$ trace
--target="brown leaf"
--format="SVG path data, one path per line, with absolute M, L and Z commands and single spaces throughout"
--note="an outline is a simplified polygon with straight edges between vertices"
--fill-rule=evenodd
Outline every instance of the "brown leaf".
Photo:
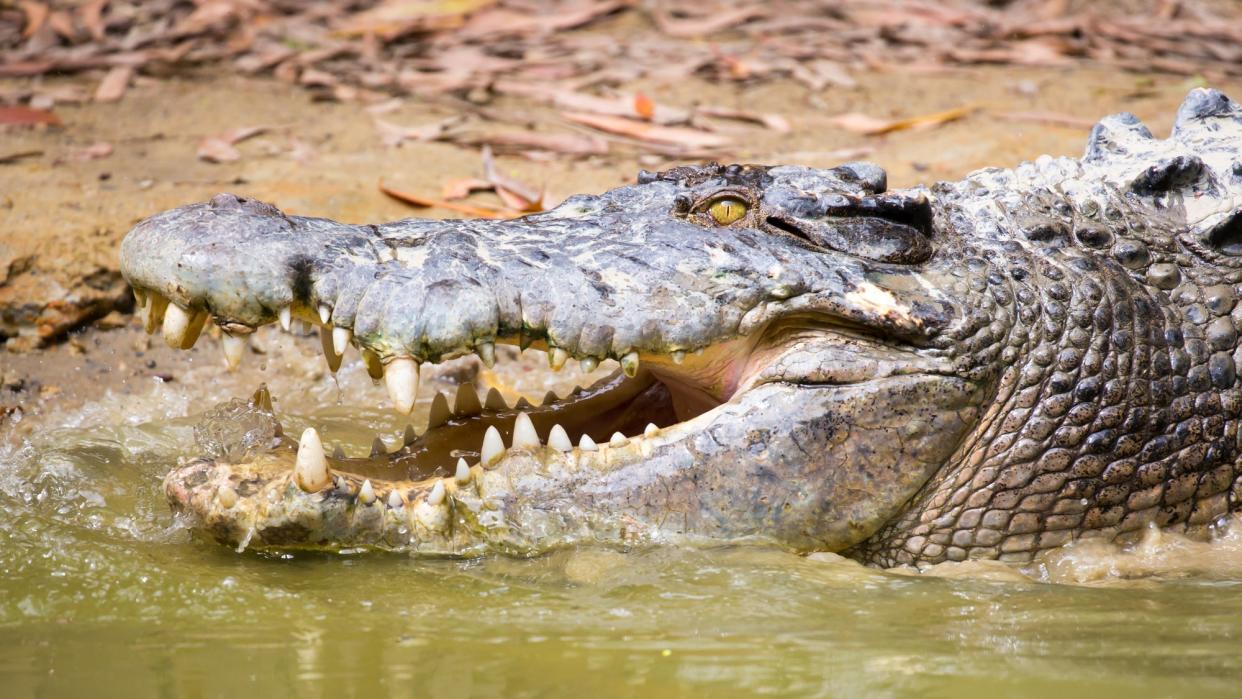
M 973 112 L 977 108 L 967 105 L 936 113 L 901 119 L 882 119 L 855 112 L 844 114 L 828 119 L 828 123 L 853 132 L 868 135 L 879 135 L 916 128 L 927 128 L 963 118 Z
M 19 4 L 25 15 L 25 25 L 21 34 L 22 39 L 29 39 L 41 28 L 47 19 L 49 14 L 49 9 L 47 5 L 43 3 L 30 0 L 22 0 Z
M 508 214 L 492 209 L 467 205 L 418 195 L 388 187 L 381 179 L 377 185 L 381 192 L 393 198 L 414 206 L 428 208 L 440 208 L 461 213 L 478 218 L 511 218 Z
M 691 38 L 716 34 L 741 24 L 750 20 L 766 16 L 767 11 L 759 5 L 745 5 L 729 9 L 712 9 L 710 13 L 686 18 L 675 18 L 666 11 L 657 10 L 652 13 L 653 18 L 660 31 L 670 36 L 678 38 Z
M 495 186 L 489 181 L 476 178 L 460 178 L 447 181 L 442 186 L 442 198 L 446 200 L 451 200 L 462 199 L 477 191 L 491 191 Z
M 689 128 L 663 126 L 622 117 L 574 112 L 562 112 L 562 116 L 569 120 L 598 130 L 621 135 L 639 140 L 665 144 L 702 148 L 722 147 L 730 143 L 729 139 L 723 136 Z
M 61 120 L 54 114 L 48 111 L 21 106 L 0 106 L 0 125 L 14 125 L 25 126 L 41 124 L 51 126 L 61 126 Z
M 710 106 L 699 106 L 695 111 L 706 116 L 744 121 L 759 124 L 777 132 L 789 132 L 791 128 L 787 120 L 783 116 L 772 113 L 764 113 Z
M 114 102 L 120 100 L 125 93 L 134 73 L 133 66 L 116 66 L 111 69 L 100 82 L 94 93 L 94 100 L 98 102 Z
M 655 105 L 653 101 L 643 93 L 636 93 L 634 96 L 634 112 L 641 118 L 648 121 L 652 120 L 655 114 Z
M 542 210 L 543 191 L 537 191 L 532 187 L 500 173 L 496 167 L 490 146 L 485 145 L 482 149 L 482 154 L 485 178 L 495 186 L 496 192 L 505 203 L 508 208 L 523 212 L 536 212 Z
M 203 139 L 198 146 L 196 155 L 201 160 L 212 163 L 232 162 L 241 159 L 241 153 L 229 142 L 224 138 L 214 136 Z
M 269 128 L 265 126 L 250 126 L 246 127 L 241 127 L 230 130 L 218 136 L 220 138 L 231 145 L 235 144 L 266 132 Z
M 98 42 L 102 42 L 106 35 L 106 27 L 102 19 L 103 11 L 109 3 L 109 0 L 91 0 L 78 8 L 79 18 L 93 39 Z
M 339 36 L 354 37 L 373 34 L 390 41 L 410 33 L 428 33 L 461 27 L 469 14 L 495 4 L 495 0 L 453 0 L 448 2 L 433 0 L 383 0 L 367 10 L 353 14 L 336 32 Z

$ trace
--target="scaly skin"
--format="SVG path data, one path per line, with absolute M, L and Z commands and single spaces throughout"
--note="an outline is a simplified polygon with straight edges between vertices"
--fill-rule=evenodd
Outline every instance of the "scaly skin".
M 1109 116 L 1094 129 L 1083 160 L 1049 158 L 926 188 L 886 193 L 883 170 L 861 163 L 827 170 L 747 166 L 679 168 L 597 196 L 575 196 L 553 211 L 512 221 L 408 221 L 365 227 L 285 215 L 270 206 L 225 195 L 142 221 L 124 240 L 121 265 L 156 328 L 168 299 L 176 306 L 162 322 L 171 344 L 189 346 L 207 315 L 236 336 L 278 319 L 282 308 L 321 326 L 331 367 L 338 362 L 330 337 L 358 346 L 375 377 L 386 370 L 399 402 L 412 366 L 476 352 L 489 361 L 496 342 L 548 350 L 551 361 L 619 359 L 627 374 L 538 408 L 478 407 L 469 396 L 398 453 L 367 459 L 328 459 L 325 479 L 284 439 L 233 458 L 204 458 L 171 471 L 165 483 L 171 502 L 222 541 L 249 546 L 302 547 L 370 546 L 444 555 L 533 554 L 585 540 L 618 545 L 759 540 L 798 550 L 838 550 L 877 566 L 989 557 L 1020 561 L 1084 535 L 1124 540 L 1151 523 L 1198 536 L 1238 506 L 1241 397 L 1236 374 L 1242 269 L 1242 109 L 1215 91 L 1196 90 L 1185 100 L 1170 140 L 1158 141 L 1130 115 Z M 571 448 L 549 432 L 561 422 L 573 438 L 588 432 L 600 449 Z M 489 425 L 512 447 L 498 454 L 477 445 Z M 444 458 L 452 448 L 468 462 L 456 471 Z M 323 460 L 314 441 L 303 457 Z M 529 415 L 538 441 L 519 425 Z M 606 445 L 614 429 L 629 437 Z

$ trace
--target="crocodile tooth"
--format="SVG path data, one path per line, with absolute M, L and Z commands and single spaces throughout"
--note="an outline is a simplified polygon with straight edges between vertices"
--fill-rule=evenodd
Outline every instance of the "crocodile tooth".
M 385 373 L 383 365 L 379 355 L 369 349 L 362 349 L 361 354 L 364 365 L 368 374 L 373 380 L 377 381 L 383 378 Z
M 170 304 L 166 309 L 162 326 L 162 333 L 167 345 L 173 348 L 180 348 L 184 342 L 191 319 L 191 314 L 174 304 Z
M 388 452 L 387 446 L 379 436 L 376 436 L 373 440 L 370 456 L 373 457 L 386 455 Z
M 414 443 L 418 439 L 418 435 L 412 424 L 407 424 L 404 430 L 403 437 L 403 441 L 404 445 L 408 446 Z
M 332 457 L 337 460 L 342 460 L 347 458 L 346 454 L 342 446 L 338 444 L 334 447 Z
M 318 314 L 322 324 L 327 325 L 331 317 L 331 309 L 325 304 L 320 304 L 318 307 Z
M 683 350 L 677 350 L 672 352 L 670 356 L 674 364 L 678 364 L 679 365 L 683 363 L 685 358 L 686 354 Z
M 337 326 L 332 329 L 332 342 L 334 351 L 338 355 L 343 355 L 346 349 L 349 345 L 352 338 L 352 332 L 350 329 Z
M 580 368 L 583 373 L 589 373 L 595 370 L 598 366 L 599 360 L 593 357 L 587 357 L 580 360 Z
M 488 392 L 483 405 L 489 410 L 495 412 L 506 410 L 508 407 L 503 397 L 495 387 L 491 387 Z
M 359 490 L 358 496 L 358 501 L 364 505 L 370 505 L 377 499 L 372 485 L 369 479 L 363 481 L 363 483 Z
M 466 485 L 471 480 L 471 472 L 469 467 L 464 458 L 459 458 L 457 462 L 454 477 L 457 484 L 462 485 Z
M 299 488 L 307 492 L 317 492 L 323 490 L 331 481 L 329 472 L 321 440 L 315 428 L 305 428 L 300 440 L 294 470 L 294 479 Z
M 529 416 L 524 412 L 518 414 L 514 423 L 512 444 L 512 448 L 537 449 L 541 444 L 537 432 Z
M 494 425 L 488 427 L 483 440 L 480 452 L 481 458 L 481 464 L 485 467 L 490 466 L 501 458 L 505 452 L 505 447 L 500 434 Z
M 335 374 L 340 368 L 342 358 L 340 354 L 335 351 L 332 336 L 330 329 L 331 325 L 325 325 L 320 329 L 319 334 L 322 349 L 330 372 Z
M 559 347 L 553 347 L 548 354 L 549 366 L 554 371 L 560 371 L 569 359 L 569 353 L 565 350 Z
M 144 319 L 144 330 L 149 334 L 153 334 L 157 328 L 161 328 L 167 307 L 169 304 L 169 299 L 156 292 L 151 292 Z
M 387 363 L 385 376 L 387 391 L 395 409 L 401 414 L 409 415 L 416 400 L 419 377 L 419 365 L 414 359 L 407 357 L 396 357 Z
M 620 447 L 628 444 L 628 438 L 620 432 L 614 432 L 609 441 L 609 446 L 614 447 Z
M 651 437 L 655 435 L 659 428 L 653 423 L 648 423 L 644 430 L 643 435 L 645 437 Z
M 231 486 L 226 484 L 219 487 L 216 493 L 217 500 L 222 507 L 227 509 L 232 507 L 237 503 L 238 495 Z
M 247 344 L 247 340 L 245 336 L 235 336 L 224 333 L 221 336 L 221 342 L 226 365 L 230 370 L 237 369 L 240 365 L 243 354 Z
M 286 306 L 279 309 L 278 316 L 279 324 L 284 331 L 289 332 L 292 326 L 291 306 Z
M 134 286 L 131 290 L 134 296 L 137 307 L 143 307 L 146 305 L 148 298 L 147 292 Z
M 442 504 L 446 497 L 446 489 L 442 480 L 437 480 L 428 494 L 426 499 L 427 503 L 433 506 L 438 506 Z
M 554 391 L 549 390 L 546 394 L 541 405 L 544 406 L 550 405 L 558 401 L 559 397 L 557 395 Z
M 443 393 L 437 392 L 430 406 L 428 429 L 439 427 L 445 424 L 452 415 L 449 408 L 447 398 Z
M 455 411 L 458 415 L 465 416 L 476 415 L 483 411 L 475 389 L 472 383 L 467 382 L 459 385 L 456 392 L 454 403 L 455 407 Z
M 400 509 L 403 507 L 404 503 L 399 491 L 394 489 L 389 492 L 387 503 L 390 509 Z
M 527 400 L 525 396 L 520 396 L 515 402 L 513 406 L 515 409 L 522 410 L 527 410 L 533 407 L 531 403 Z
M 637 373 L 639 365 L 639 355 L 635 350 L 625 355 L 619 360 L 624 374 L 628 377 L 634 377 Z
M 582 451 L 597 451 L 598 447 L 594 440 L 588 434 L 583 434 L 580 439 L 578 448 Z
M 491 369 L 495 364 L 495 350 L 494 343 L 490 342 L 476 343 L 476 352 L 485 366 Z
M 548 439 L 548 446 L 562 452 L 567 452 L 572 450 L 573 446 L 564 428 L 560 424 L 555 424 L 549 432 Z

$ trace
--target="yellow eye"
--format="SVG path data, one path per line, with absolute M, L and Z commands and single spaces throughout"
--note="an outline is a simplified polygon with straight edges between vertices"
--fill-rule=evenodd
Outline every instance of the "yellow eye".
M 729 225 L 743 218 L 747 212 L 747 203 L 735 197 L 723 197 L 713 202 L 709 208 L 709 213 L 719 225 Z

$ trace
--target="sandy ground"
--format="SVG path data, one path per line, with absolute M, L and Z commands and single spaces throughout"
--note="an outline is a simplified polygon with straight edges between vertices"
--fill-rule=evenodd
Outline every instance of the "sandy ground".
M 57 409 L 124 385 L 131 377 L 176 376 L 179 359 L 163 346 L 149 347 L 129 314 L 133 302 L 117 268 L 117 249 L 124 233 L 143 216 L 227 191 L 269 201 L 290 213 L 329 217 L 352 222 L 378 222 L 417 215 L 453 215 L 442 211 L 413 209 L 378 192 L 377 180 L 435 197 L 446 180 L 479 175 L 479 151 L 444 143 L 405 143 L 400 149 L 383 146 L 371 118 L 360 105 L 313 101 L 307 93 L 277 81 L 241 78 L 218 69 L 166 80 L 139 82 L 119 103 L 57 106 L 62 128 L 0 130 L 0 155 L 35 150 L 40 154 L 0 164 L 0 343 L 0 423 L 17 427 L 10 437 L 35 428 Z M 1084 146 L 1087 128 L 1002 118 L 1001 112 L 1053 112 L 1086 121 L 1117 111 L 1133 111 L 1158 134 L 1168 133 L 1178 103 L 1195 83 L 1184 78 L 1085 68 L 1071 70 L 995 68 L 863 75 L 858 89 L 813 91 L 789 81 L 742 87 L 694 81 L 673 85 L 642 83 L 629 86 L 675 107 L 701 103 L 778 113 L 790 120 L 791 132 L 759 131 L 733 154 L 738 161 L 832 166 L 846 159 L 867 159 L 888 168 L 892 187 L 957 177 L 982 166 L 1011 165 L 1042 154 L 1077 155 Z M 552 202 L 579 191 L 595 192 L 630 181 L 638 168 L 660 168 L 673 163 L 632 150 L 618 150 L 606 157 L 538 162 L 516 157 L 498 158 L 502 171 L 545 188 Z M 829 125 L 828 118 L 852 110 L 880 117 L 917 116 L 964 105 L 979 107 L 970 117 L 935 128 L 866 138 Z M 246 126 L 265 126 L 268 132 L 240 144 L 241 161 L 213 165 L 195 158 L 196 145 L 206 136 Z M 422 125 L 459 113 L 462 105 L 411 99 L 382 118 L 401 125 Z M 509 112 L 516 123 L 558 124 L 554 110 L 511 98 L 499 98 L 487 107 Z M 100 160 L 79 160 L 74 156 L 98 141 L 112 144 L 115 152 Z M 91 89 L 91 77 L 50 80 Z M 498 203 L 488 193 L 470 200 L 483 205 Z M 1242 83 L 1216 86 L 1242 96 Z

